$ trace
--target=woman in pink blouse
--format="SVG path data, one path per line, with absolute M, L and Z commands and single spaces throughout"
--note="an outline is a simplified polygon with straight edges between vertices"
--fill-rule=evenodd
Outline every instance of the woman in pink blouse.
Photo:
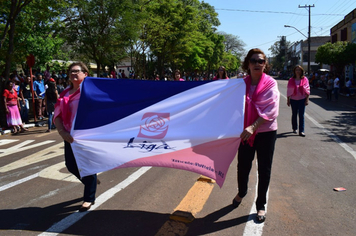
M 54 122 L 58 132 L 64 141 L 64 149 L 65 163 L 68 170 L 70 172 L 78 178 L 84 185 L 84 190 L 83 203 L 79 209 L 79 211 L 88 211 L 95 202 L 95 196 L 97 185 L 97 175 L 95 174 L 81 178 L 79 172 L 75 158 L 70 144 L 74 141 L 74 140 L 70 133 L 73 121 L 77 111 L 80 95 L 80 85 L 88 75 L 89 71 L 85 64 L 81 62 L 77 62 L 70 65 L 68 71 L 68 75 L 72 84 L 61 93 L 59 98 L 55 106 L 54 117 Z
M 294 69 L 292 78 L 289 79 L 287 89 L 287 106 L 291 106 L 292 112 L 292 125 L 293 133 L 297 133 L 298 124 L 297 121 L 297 114 L 299 117 L 299 135 L 305 138 L 304 127 L 304 118 L 305 108 L 308 104 L 310 92 L 309 81 L 304 75 L 304 69 L 298 64 Z
M 268 71 L 268 63 L 265 53 L 259 49 L 251 49 L 248 53 L 244 60 L 242 67 L 249 75 L 244 79 L 246 84 L 245 116 L 244 119 L 244 129 L 240 136 L 241 142 L 238 152 L 238 193 L 233 200 L 232 204 L 235 208 L 239 206 L 243 198 L 247 194 L 249 175 L 255 155 L 257 151 L 258 173 L 258 194 L 256 202 L 257 218 L 257 222 L 264 222 L 266 217 L 265 208 L 267 192 L 269 186 L 273 156 L 277 132 L 277 118 L 279 110 L 279 98 L 280 94 L 276 80 L 266 74 Z

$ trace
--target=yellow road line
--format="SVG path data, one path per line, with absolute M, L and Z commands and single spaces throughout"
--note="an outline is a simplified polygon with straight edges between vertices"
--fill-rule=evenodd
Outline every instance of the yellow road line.
M 214 187 L 215 181 L 205 177 L 200 177 L 196 183 L 192 187 L 185 196 L 180 203 L 174 210 L 174 211 L 171 215 L 169 220 L 165 223 L 157 233 L 156 236 L 170 235 L 183 236 L 187 233 L 188 229 L 187 223 L 192 222 L 195 218 L 196 214 L 200 212 L 208 199 Z

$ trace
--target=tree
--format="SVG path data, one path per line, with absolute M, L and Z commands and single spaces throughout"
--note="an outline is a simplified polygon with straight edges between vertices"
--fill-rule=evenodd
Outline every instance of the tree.
M 319 47 L 315 56 L 315 62 L 324 64 L 333 65 L 335 66 L 337 73 L 342 74 L 342 71 L 346 65 L 353 63 L 355 63 L 356 59 L 356 44 L 344 41 L 338 41 L 334 43 L 329 42 Z
M 145 31 L 146 41 L 155 59 L 158 72 L 162 77 L 165 72 L 165 69 L 170 68 L 173 70 L 177 68 L 188 70 L 202 70 L 206 69 L 209 60 L 213 54 L 214 45 L 210 39 L 215 30 L 214 25 L 219 23 L 216 12 L 210 5 L 203 2 L 201 3 L 197 0 L 165 0 L 161 1 L 155 0 L 146 5 L 147 13 L 150 17 L 150 21 L 146 22 L 144 27 Z
M 0 9 L 1 8 L 2 9 L 1 16 L 1 22 L 6 24 L 5 25 L 0 41 L 0 49 L 2 49 L 6 38 L 8 35 L 8 45 L 6 57 L 5 62 L 5 67 L 4 74 L 6 79 L 9 78 L 10 72 L 10 68 L 14 50 L 14 40 L 16 25 L 16 20 L 22 11 L 22 9 L 32 2 L 32 0 L 23 0 L 25 1 L 17 0 L 11 0 L 11 2 L 5 1 L 1 1 Z
M 5 79 L 9 78 L 11 69 L 15 69 L 17 64 L 24 64 L 26 57 L 30 54 L 35 54 L 36 60 L 36 66 L 43 64 L 51 60 L 53 55 L 57 53 L 59 49 L 59 45 L 63 42 L 55 34 L 55 29 L 63 10 L 67 4 L 67 0 L 59 0 L 55 1 L 47 0 L 12 0 L 10 1 L 0 1 L 0 30 L 1 34 L 0 43 L 0 67 L 3 72 Z M 1 125 L 5 126 L 6 121 L 1 115 L 0 120 Z M 2 91 L 3 83 L 0 83 L 0 91 Z M 5 114 L 1 109 L 0 114 Z
M 9 77 L 11 67 L 14 61 L 18 64 L 23 63 L 27 55 L 38 53 L 36 56 L 36 61 L 41 58 L 43 63 L 47 62 L 52 59 L 47 55 L 52 55 L 58 52 L 59 44 L 64 43 L 58 37 L 54 35 L 54 31 L 60 17 L 66 5 L 68 4 L 66 0 L 50 1 L 52 0 L 12 0 L 10 1 L 1 1 L 0 4 L 1 11 L 0 18 L 0 27 L 3 29 L 0 41 L 0 54 L 5 58 L 4 65 L 4 72 L 5 78 Z M 33 50 L 36 43 L 38 45 L 37 50 Z M 48 58 L 43 58 L 38 54 L 44 55 Z M 13 51 L 15 47 L 17 51 Z
M 88 60 L 94 60 L 97 65 L 97 74 L 100 75 L 100 69 L 108 65 L 112 66 L 126 56 L 125 47 L 130 46 L 134 33 L 132 26 L 135 24 L 135 15 L 132 10 L 132 1 L 128 0 L 80 0 L 75 2 L 75 5 L 67 12 L 65 21 L 66 25 L 66 30 L 63 35 L 66 39 L 68 44 L 72 46 L 73 50 L 77 53 L 77 58 L 81 55 L 85 56 Z
M 219 32 L 219 34 L 224 36 L 224 38 L 225 52 L 229 52 L 233 55 L 240 57 L 243 55 L 244 55 L 245 51 L 244 49 L 245 43 L 237 36 L 223 32 Z
M 280 41 L 275 42 L 269 49 L 274 58 L 272 62 L 273 68 L 279 70 L 283 70 L 286 62 L 286 53 L 291 44 L 289 41 L 286 41 L 286 37 L 284 36 L 282 36 L 280 40 Z

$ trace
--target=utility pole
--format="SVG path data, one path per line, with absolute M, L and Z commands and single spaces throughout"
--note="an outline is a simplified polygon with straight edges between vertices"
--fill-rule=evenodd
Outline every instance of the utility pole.
M 311 56 L 310 49 L 310 44 L 311 38 L 310 40 L 311 24 L 311 9 L 309 8 L 314 7 L 315 7 L 313 3 L 312 7 L 311 5 L 300 6 L 299 4 L 299 8 L 308 8 L 309 15 L 309 19 L 308 34 L 308 76 L 310 76 L 310 60 Z

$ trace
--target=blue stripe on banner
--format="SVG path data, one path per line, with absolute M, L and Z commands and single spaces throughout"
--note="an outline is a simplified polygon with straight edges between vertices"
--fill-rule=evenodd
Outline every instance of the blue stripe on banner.
M 188 81 L 184 82 L 180 81 L 146 81 L 138 80 L 116 79 L 86 77 L 82 84 L 80 100 L 79 102 L 75 125 L 74 129 L 77 130 L 93 128 L 108 124 L 126 117 L 136 112 L 177 94 L 212 81 Z

